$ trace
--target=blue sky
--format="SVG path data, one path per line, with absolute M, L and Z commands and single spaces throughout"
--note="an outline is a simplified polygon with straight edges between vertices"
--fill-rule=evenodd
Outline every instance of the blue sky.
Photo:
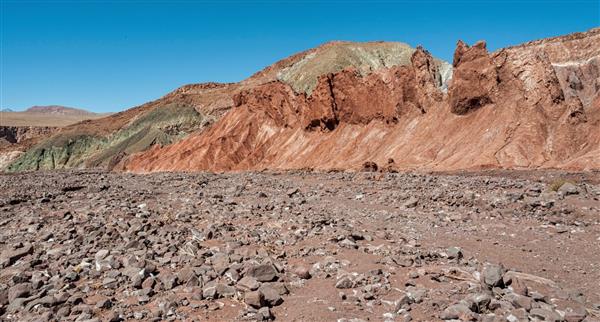
M 22 1 L 0 0 L 1 4 L 1 85 L 0 107 L 20 110 L 30 106 L 54 104 L 86 108 L 97 112 L 118 111 L 155 99 L 184 84 L 210 81 L 229 82 L 238 81 L 284 57 L 331 40 L 367 41 L 372 40 L 402 41 L 414 46 L 422 45 L 436 56 L 450 61 L 458 38 L 470 43 L 484 38 L 491 50 L 535 39 L 586 30 L 600 25 L 600 0 L 567 1 L 465 1 L 190 1 Z

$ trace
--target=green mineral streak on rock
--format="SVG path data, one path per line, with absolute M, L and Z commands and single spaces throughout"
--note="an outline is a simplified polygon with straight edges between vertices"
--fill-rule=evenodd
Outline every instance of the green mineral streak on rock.
M 172 143 L 180 139 L 201 126 L 206 117 L 196 111 L 193 107 L 172 104 L 162 107 L 156 108 L 138 118 L 129 125 L 117 133 L 109 139 L 108 147 L 90 158 L 85 164 L 91 167 L 96 167 L 109 164 L 116 157 L 143 151 L 156 144 L 165 145 Z
M 89 134 L 59 133 L 35 146 L 21 156 L 8 166 L 8 171 L 45 170 L 54 169 L 84 167 L 104 167 L 112 165 L 124 156 L 143 151 L 156 144 L 164 145 L 172 143 L 201 127 L 208 118 L 196 111 L 193 107 L 172 104 L 155 108 L 133 120 L 131 123 L 112 135 L 105 137 L 94 136 Z
M 278 79 L 288 84 L 298 93 L 305 93 L 310 95 L 316 86 L 317 82 L 319 76 L 337 72 L 349 67 L 354 67 L 363 75 L 367 75 L 373 71 L 384 68 L 400 65 L 406 65 L 410 64 L 412 54 L 414 53 L 415 49 L 406 44 L 398 42 L 380 42 L 360 43 L 341 42 L 327 44 L 306 56 L 297 62 L 282 70 L 278 75 Z
M 102 148 L 105 144 L 103 139 L 88 135 L 58 134 L 42 142 L 29 150 L 12 163 L 7 170 L 12 171 L 42 170 L 81 167 L 86 156 Z

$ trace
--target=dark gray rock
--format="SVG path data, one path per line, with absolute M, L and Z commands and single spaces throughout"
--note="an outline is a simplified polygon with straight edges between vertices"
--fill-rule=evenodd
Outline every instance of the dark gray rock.
M 8 289 L 8 301 L 9 303 L 13 303 L 16 299 L 28 297 L 31 293 L 32 289 L 31 288 L 31 284 L 29 283 L 20 283 L 22 284 L 17 284 Z
M 262 293 L 258 291 L 249 291 L 251 292 L 246 292 L 244 298 L 244 302 L 250 306 L 251 306 L 255 308 L 259 308 L 267 304 L 264 299 L 264 297 Z
M 465 317 L 469 317 L 472 316 L 472 312 L 466 305 L 462 304 L 455 304 L 448 307 L 441 313 L 439 317 L 443 320 L 453 320 L 457 319 L 466 320 Z
M 529 313 L 530 318 L 535 318 L 543 321 L 556 322 L 562 321 L 562 319 L 559 314 L 553 311 L 539 308 L 533 308 Z
M 262 282 L 269 282 L 275 280 L 277 277 L 277 272 L 274 267 L 270 264 L 264 264 L 260 265 L 254 266 L 247 270 L 246 276 L 254 277 L 257 281 Z
M 503 266 L 495 264 L 486 263 L 483 268 L 482 275 L 483 282 L 487 285 L 491 287 L 501 287 L 504 285 L 503 280 L 504 270 Z
M 253 291 L 257 290 L 260 286 L 260 283 L 254 277 L 250 276 L 245 276 L 239 280 L 236 285 L 239 289 L 244 290 L 248 290 Z
M 259 289 L 259 291 L 263 296 L 265 302 L 270 306 L 275 306 L 279 305 L 284 302 L 283 301 L 282 297 L 280 295 L 278 290 L 272 286 L 268 284 L 263 284 Z
M 336 288 L 341 289 L 345 289 L 352 288 L 354 284 L 353 280 L 348 276 L 346 275 L 341 277 L 337 280 L 337 281 L 335 285 Z

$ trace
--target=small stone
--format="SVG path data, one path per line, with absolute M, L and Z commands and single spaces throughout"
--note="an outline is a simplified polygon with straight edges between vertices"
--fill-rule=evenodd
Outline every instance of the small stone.
M 269 264 L 263 264 L 261 265 L 253 266 L 247 271 L 246 275 L 253 277 L 258 281 L 263 282 L 269 282 L 275 280 L 277 276 L 277 273 L 273 265 Z
M 20 283 L 22 284 L 17 284 L 11 287 L 8 291 L 8 299 L 9 303 L 13 303 L 17 298 L 21 298 L 29 296 L 31 292 L 31 284 L 29 283 Z
M 112 305 L 112 303 L 110 299 L 106 298 L 102 299 L 101 299 L 96 302 L 96 308 L 101 309 L 107 309 L 111 307 Z
M 179 270 L 178 274 L 177 272 L 177 278 L 180 283 L 185 284 L 188 282 L 193 279 L 197 279 L 196 273 L 192 267 L 187 266 Z M 191 286 L 198 286 L 196 285 L 188 285 Z
M 141 286 L 143 289 L 152 288 L 153 288 L 156 283 L 156 282 L 155 278 L 151 277 L 150 278 L 146 278 L 142 283 Z
M 421 303 L 423 301 L 427 294 L 427 289 L 418 287 L 409 287 L 407 290 L 407 295 L 411 298 L 413 302 L 417 303 Z
M 109 250 L 104 249 L 100 249 L 95 255 L 95 259 L 98 261 L 101 260 L 105 258 L 109 255 Z
M 299 278 L 304 279 L 310 279 L 311 277 L 310 270 L 305 266 L 297 266 L 294 270 L 294 274 L 296 274 Z
M 404 256 L 396 256 L 398 257 L 394 257 L 393 260 L 396 264 L 402 267 L 409 267 L 413 266 L 414 262 L 414 259 L 410 257 Z
M 502 278 L 504 273 L 504 269 L 501 265 L 486 263 L 484 266 L 482 273 L 483 281 L 486 285 L 493 287 L 502 287 L 504 283 Z
M 123 320 L 119 312 L 113 311 L 111 312 L 109 312 L 107 316 L 107 320 L 110 322 L 118 322 Z
M 272 315 L 269 308 L 267 307 L 263 307 L 258 310 L 258 314 L 257 315 L 263 320 L 270 320 L 272 319 Z
M 408 309 L 413 301 L 407 294 L 405 294 L 401 296 L 399 300 L 396 301 L 395 312 L 397 313 L 403 309 Z
M 0 307 L 5 306 L 9 303 L 8 296 L 8 289 L 4 288 L 0 288 Z
M 229 267 L 230 261 L 230 259 L 228 255 L 224 253 L 217 253 L 212 257 L 213 269 L 218 273 L 216 274 L 221 275 L 225 273 Z
M 265 302 L 270 306 L 275 306 L 279 305 L 284 302 L 283 301 L 282 297 L 280 296 L 279 291 L 275 288 L 268 284 L 264 284 L 259 288 L 259 292 L 262 293 Z
M 236 291 L 234 287 L 223 283 L 217 283 L 216 288 L 217 295 L 220 297 L 226 297 L 224 298 L 233 297 L 236 293 Z
M 175 275 L 171 274 L 167 274 L 163 276 L 161 276 L 161 281 L 165 289 L 166 290 L 170 290 L 177 286 L 178 284 L 178 277 Z
M 277 291 L 279 295 L 284 295 L 289 294 L 289 291 L 284 283 L 269 283 L 268 285 L 272 287 Z
M 498 321 L 496 315 L 497 314 L 491 313 L 487 313 L 489 314 L 482 315 L 480 316 L 481 322 L 494 322 Z
M 357 243 L 347 238 L 346 238 L 339 242 L 339 244 L 340 246 L 346 248 L 353 249 L 357 249 L 358 247 Z
M 410 197 L 404 204 L 404 207 L 407 208 L 413 208 L 417 207 L 419 201 L 418 199 L 414 197 Z
M 203 298 L 210 299 L 216 299 L 217 297 L 217 290 L 216 285 L 210 285 L 212 286 L 208 286 L 204 287 L 203 292 Z
M 561 317 L 556 313 L 556 312 L 544 309 L 538 308 L 533 308 L 529 313 L 530 317 L 539 319 L 543 321 L 556 322 L 562 321 Z
M 579 194 L 579 190 L 577 186 L 569 182 L 564 182 L 566 183 L 562 184 L 558 190 L 558 192 L 564 195 L 574 195 Z
M 33 253 L 33 246 L 30 244 L 25 244 L 23 246 L 8 252 L 5 256 L 2 256 L 2 259 L 0 263 L 0 268 L 4 268 L 9 266 L 13 264 L 20 259 L 25 256 Z
M 449 247 L 446 252 L 448 256 L 449 259 L 461 259 L 463 256 L 462 249 L 458 247 Z
M 526 296 L 530 293 L 526 284 L 524 281 L 518 278 L 511 278 L 510 283 L 510 288 L 514 291 L 512 292 L 521 295 Z M 506 285 L 508 281 L 505 280 L 504 283 Z
M 519 295 L 514 293 L 510 293 L 504 296 L 504 298 L 512 304 L 516 308 L 522 308 L 528 311 L 532 308 L 532 299 L 528 297 Z
M 71 307 L 67 305 L 63 306 L 62 306 L 57 310 L 56 315 L 56 317 L 61 318 L 65 318 L 69 316 L 71 311 Z
M 250 276 L 244 276 L 243 278 L 239 280 L 236 286 L 240 289 L 243 290 L 248 290 L 253 291 L 257 290 L 260 286 L 260 284 L 254 277 Z
M 580 322 L 585 320 L 587 316 L 587 310 L 581 307 L 580 307 L 576 309 L 570 309 L 565 312 L 564 319 L 567 322 Z
M 292 197 L 297 194 L 300 190 L 297 188 L 290 188 L 292 189 L 288 189 L 286 193 L 289 196 L 287 197 Z
M 452 320 L 457 319 L 466 320 L 465 317 L 469 317 L 473 315 L 471 311 L 466 305 L 462 304 L 454 304 L 456 305 L 452 305 L 447 308 L 440 314 L 440 318 L 444 320 Z
M 527 295 L 528 296 L 535 301 L 539 302 L 550 303 L 549 297 L 545 296 L 539 292 L 535 291 L 530 291 L 532 292 L 528 292 Z
M 335 285 L 336 288 L 341 289 L 345 289 L 352 288 L 353 286 L 353 282 L 351 278 L 349 276 L 345 275 L 338 279 Z
M 491 302 L 492 299 L 490 295 L 486 293 L 480 293 L 472 296 L 471 299 L 476 306 L 477 308 L 477 312 L 482 312 L 486 310 Z
M 262 293 L 258 291 L 252 291 L 250 292 L 246 292 L 244 299 L 244 302 L 248 305 L 255 308 L 259 308 L 265 305 L 266 304 Z
M 112 289 L 116 288 L 118 283 L 117 279 L 108 277 L 103 279 L 102 284 L 104 288 L 108 288 Z

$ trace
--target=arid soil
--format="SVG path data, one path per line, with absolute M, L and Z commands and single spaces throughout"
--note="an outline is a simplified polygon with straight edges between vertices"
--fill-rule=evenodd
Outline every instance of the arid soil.
M 239 320 L 316 321 L 426 321 L 449 320 L 509 321 L 600 321 L 600 172 L 572 173 L 546 171 L 457 173 L 441 174 L 360 172 L 277 172 L 216 174 L 158 173 L 142 175 L 94 171 L 90 170 L 0 174 L 0 319 L 4 321 L 101 321 L 138 320 L 228 321 Z

